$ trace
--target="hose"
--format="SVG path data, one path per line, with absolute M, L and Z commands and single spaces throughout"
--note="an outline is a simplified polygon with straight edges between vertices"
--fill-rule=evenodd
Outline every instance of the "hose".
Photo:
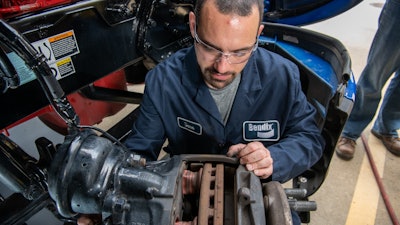
M 378 185 L 381 194 L 390 217 L 394 225 L 400 225 L 399 221 L 390 202 L 389 197 L 385 189 L 381 178 L 379 174 L 374 160 L 369 147 L 368 142 L 364 134 L 361 134 L 361 138 L 370 164 L 376 181 Z

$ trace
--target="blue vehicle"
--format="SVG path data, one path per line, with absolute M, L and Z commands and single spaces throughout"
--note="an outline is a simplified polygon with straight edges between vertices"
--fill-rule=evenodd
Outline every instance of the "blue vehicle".
M 203 199 L 213 199 L 215 195 L 224 196 L 225 203 L 212 205 L 216 209 L 211 218 L 221 218 L 219 213 L 223 212 L 222 219 L 214 224 L 233 224 L 232 217 L 240 224 L 288 224 L 289 209 L 298 209 L 303 222 L 310 221 L 309 212 L 316 209 L 315 203 L 308 201 L 308 197 L 316 192 L 324 181 L 338 139 L 353 105 L 356 85 L 351 68 L 351 60 L 345 47 L 337 40 L 326 35 L 301 28 L 297 26 L 327 19 L 345 11 L 358 4 L 361 0 L 346 1 L 342 0 L 298 1 L 291 0 L 265 1 L 264 30 L 259 39 L 259 46 L 282 55 L 297 64 L 300 70 L 303 91 L 318 112 L 317 121 L 326 142 L 323 156 L 312 168 L 293 180 L 293 188 L 284 190 L 281 185 L 273 182 L 263 184 L 251 173 L 242 168 L 235 160 L 222 156 L 199 156 L 183 155 L 155 162 L 146 163 L 139 155 L 128 154 L 120 143 L 128 134 L 137 114 L 135 109 L 105 132 L 94 125 L 104 118 L 117 112 L 127 105 L 140 104 L 142 94 L 128 90 L 126 83 L 141 84 L 148 70 L 178 50 L 193 44 L 187 23 L 188 14 L 193 8 L 195 0 L 130 0 L 85 0 L 81 1 L 48 1 L 55 4 L 26 11 L 12 11 L 16 6 L 1 9 L 0 32 L 0 103 L 2 107 L 0 121 L 0 182 L 10 194 L 6 197 L 0 188 L 0 224 L 24 224 L 31 217 L 43 209 L 49 210 L 60 223 L 68 224 L 75 221 L 80 213 L 101 215 L 103 224 L 174 224 L 178 222 L 208 224 L 210 214 L 200 209 L 211 206 Z M 31 141 L 26 137 L 9 135 L 8 131 L 19 125 L 28 129 L 40 129 L 27 124 L 33 118 L 38 118 L 42 124 L 64 138 L 61 143 L 53 142 L 51 134 Z M 192 189 L 202 189 L 210 179 L 220 182 L 223 188 L 214 188 L 214 184 L 200 193 L 184 187 L 186 183 L 194 183 Z M 17 144 L 19 138 L 31 144 L 31 149 L 24 148 Z M 211 179 L 200 171 L 217 170 Z M 32 157 L 31 152 L 38 152 L 39 158 Z

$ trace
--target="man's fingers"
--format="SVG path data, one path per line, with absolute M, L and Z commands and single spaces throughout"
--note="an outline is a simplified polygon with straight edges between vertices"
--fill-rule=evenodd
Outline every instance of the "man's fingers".
M 271 157 L 267 157 L 269 158 L 264 158 L 254 163 L 250 163 L 245 165 L 247 170 L 249 171 L 253 171 L 255 175 L 263 179 L 265 179 L 272 175 L 273 171 L 273 161 Z
M 273 160 L 269 152 L 261 142 L 251 142 L 246 145 L 244 144 L 240 144 L 232 145 L 227 152 L 227 156 L 231 157 L 235 156 L 240 159 L 240 164 L 244 165 L 248 171 L 253 171 L 255 175 L 263 179 L 267 178 L 272 175 L 273 169 Z
M 246 145 L 244 144 L 238 144 L 234 145 L 230 146 L 230 147 L 227 153 L 227 156 L 230 157 L 238 156 L 238 153 L 246 147 Z
M 240 163 L 243 164 L 252 164 L 257 162 L 266 158 L 270 158 L 269 152 L 265 149 L 257 149 L 259 150 L 254 150 L 245 155 L 241 154 L 237 156 L 240 157 Z M 241 153 L 244 151 L 245 151 L 244 149 Z
M 89 217 L 85 216 L 87 215 L 83 215 L 79 217 L 77 221 L 77 224 L 80 225 L 94 225 L 93 219 L 92 221 Z
M 254 174 L 260 178 L 263 179 L 265 179 L 271 176 L 273 172 L 273 168 L 272 166 L 267 168 L 254 170 Z
M 257 161 L 253 161 L 248 163 L 242 163 L 240 164 L 246 165 L 247 170 L 252 171 L 254 170 L 267 168 L 272 166 L 273 164 L 273 159 L 270 157 L 265 157 L 263 158 L 258 158 L 258 160 Z
M 77 221 L 77 225 L 93 225 L 100 224 L 101 219 L 102 221 L 101 214 L 81 214 L 78 219 Z

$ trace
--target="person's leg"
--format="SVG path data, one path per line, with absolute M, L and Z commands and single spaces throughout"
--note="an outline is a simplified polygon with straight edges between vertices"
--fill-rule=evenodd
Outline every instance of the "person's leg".
M 389 136 L 398 137 L 397 129 L 400 129 L 400 102 L 399 104 L 400 98 L 400 71 L 398 71 L 393 78 L 390 83 L 386 92 L 377 118 L 372 129 L 382 135 Z
M 398 69 L 400 58 L 400 34 L 398 26 L 400 23 L 400 0 L 388 0 L 384 6 L 380 16 L 378 29 L 373 40 L 369 53 L 366 66 L 363 71 L 357 83 L 357 88 L 354 106 L 349 118 L 343 130 L 341 138 L 337 146 L 336 152 L 340 158 L 349 159 L 353 158 L 355 147 L 355 141 L 360 135 L 373 118 L 377 110 L 381 97 L 382 88 L 393 73 Z
M 400 128 L 400 106 L 399 102 L 400 92 L 400 75 L 398 70 L 393 78 L 390 83 L 386 92 L 377 118 L 371 131 L 372 134 L 382 141 L 382 142 L 389 151 L 398 156 L 400 156 L 400 139 L 396 130 Z
M 400 31 L 398 25 L 400 22 L 400 1 L 389 0 L 385 5 L 380 16 L 379 27 L 374 38 L 369 54 L 367 64 L 362 73 L 357 83 L 356 99 L 353 109 L 344 129 L 343 136 L 347 137 L 354 140 L 358 138 L 367 125 L 371 122 L 377 110 L 377 108 L 381 99 L 381 92 L 383 87 L 392 74 L 399 69 L 400 61 Z

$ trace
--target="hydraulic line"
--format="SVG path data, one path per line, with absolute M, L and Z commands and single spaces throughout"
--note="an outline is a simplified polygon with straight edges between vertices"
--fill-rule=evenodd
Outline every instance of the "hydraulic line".
M 368 157 L 373 173 L 379 188 L 381 194 L 388 212 L 391 219 L 394 225 L 400 225 L 399 221 L 390 202 L 389 197 L 385 189 L 381 178 L 379 174 L 374 160 L 369 147 L 368 142 L 364 134 L 361 134 L 361 138 L 364 146 L 365 151 Z
M 75 134 L 78 130 L 79 118 L 72 106 L 66 97 L 65 93 L 57 79 L 53 75 L 49 66 L 46 61 L 46 58 L 33 47 L 26 38 L 5 21 L 0 18 L 0 44 L 6 46 L 16 53 L 22 58 L 35 74 L 37 79 L 50 103 L 55 110 L 66 123 L 68 126 L 70 134 Z

